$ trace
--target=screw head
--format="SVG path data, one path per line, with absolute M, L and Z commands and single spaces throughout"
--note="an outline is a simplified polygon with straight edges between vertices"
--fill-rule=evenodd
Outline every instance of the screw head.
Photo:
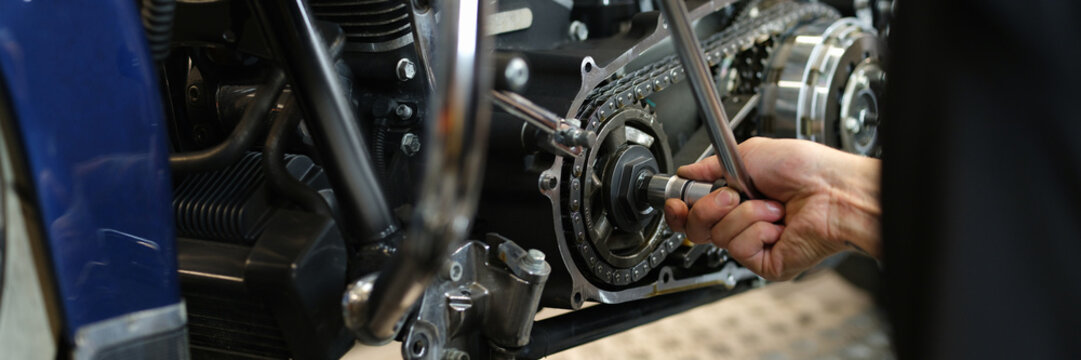
M 416 66 L 410 59 L 406 58 L 402 58 L 397 62 L 396 69 L 396 75 L 400 81 L 406 81 L 410 80 L 414 78 L 416 74 Z
M 541 176 L 540 181 L 540 185 L 542 190 L 548 190 L 555 189 L 558 185 L 558 179 L 553 175 L 549 173 L 546 173 Z

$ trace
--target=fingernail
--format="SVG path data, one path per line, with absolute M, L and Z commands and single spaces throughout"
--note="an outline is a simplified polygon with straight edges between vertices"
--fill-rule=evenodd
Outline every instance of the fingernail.
M 722 206 L 726 206 L 738 203 L 739 197 L 738 193 L 733 190 L 728 188 L 724 188 L 716 197 L 717 205 Z
M 768 211 L 772 214 L 776 215 L 780 214 L 782 210 L 779 204 L 771 201 L 770 202 L 766 202 L 766 206 Z

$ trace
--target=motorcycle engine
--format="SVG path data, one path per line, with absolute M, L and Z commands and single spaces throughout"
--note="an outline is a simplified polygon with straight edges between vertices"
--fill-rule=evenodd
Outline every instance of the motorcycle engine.
M 486 346 L 508 353 L 526 343 L 537 306 L 496 306 L 537 302 L 542 306 L 579 309 L 587 302 L 616 304 L 717 285 L 731 289 L 763 283 L 761 279 L 712 245 L 694 245 L 666 226 L 662 210 L 648 205 L 637 194 L 637 173 L 672 174 L 677 167 L 706 157 L 713 151 L 663 16 L 651 0 L 498 0 L 483 22 L 492 42 L 496 85 L 560 117 L 560 126 L 596 136 L 595 140 L 567 146 L 512 111 L 493 108 L 482 191 L 470 238 L 449 255 L 446 266 L 405 321 L 399 337 L 405 358 L 436 358 L 474 352 Z M 880 156 L 878 136 L 886 78 L 884 34 L 888 28 L 888 6 L 856 0 L 856 8 L 842 11 L 825 3 L 781 0 L 707 0 L 687 2 L 688 11 L 737 139 L 759 136 L 807 139 L 866 156 Z M 260 154 L 251 153 L 226 170 L 178 177 L 176 208 L 181 238 L 181 266 L 189 308 L 193 346 L 209 352 L 296 356 L 303 349 L 341 348 L 317 341 L 303 344 L 279 332 L 270 335 L 283 349 L 234 350 L 254 329 L 273 328 L 286 306 L 259 305 L 259 290 L 234 307 L 223 311 L 214 294 L 224 287 L 245 295 L 254 288 L 222 283 L 222 273 L 245 277 L 245 257 L 267 242 L 267 229 L 303 229 L 316 245 L 347 240 L 334 261 L 346 281 L 374 274 L 380 266 L 347 231 L 340 235 L 333 224 L 345 225 L 323 171 L 328 165 L 304 124 L 293 135 L 300 140 L 285 149 L 290 174 L 327 199 L 333 214 L 321 217 L 264 198 Z M 308 0 L 307 5 L 316 20 L 366 141 L 379 188 L 396 214 L 408 214 L 415 203 L 428 150 L 421 147 L 435 87 L 432 55 L 444 50 L 436 40 L 440 5 L 423 0 Z M 268 63 L 264 44 L 245 33 L 247 8 L 224 1 L 179 1 L 176 43 L 182 46 L 162 67 L 173 115 L 170 132 L 175 152 L 201 150 L 225 138 L 247 105 L 256 101 Z M 286 114 L 295 90 L 288 88 L 274 103 L 272 114 Z M 205 17 L 235 19 L 219 27 L 180 20 Z M 306 303 L 313 317 L 323 316 L 340 328 L 342 319 Z M 325 297 L 340 299 L 342 293 L 326 280 Z M 230 270 L 212 264 L 235 252 Z M 374 250 L 393 254 L 393 240 Z M 296 329 L 322 326 L 305 322 Z M 490 339 L 478 346 L 477 335 Z M 281 225 L 286 219 L 304 224 Z
M 656 12 L 643 12 L 627 20 L 629 28 L 611 38 L 571 40 L 556 49 L 514 49 L 531 63 L 531 81 L 523 96 L 580 123 L 582 128 L 597 133 L 597 143 L 573 157 L 546 152 L 530 128 L 506 113 L 494 114 L 488 171 L 476 228 L 484 232 L 495 232 L 556 257 L 556 267 L 546 287 L 542 304 L 579 309 L 585 301 L 620 303 L 671 292 L 721 284 L 731 287 L 742 281 L 757 281 L 757 277 L 729 258 L 722 248 L 687 243 L 682 234 L 672 232 L 663 221 L 662 210 L 636 204 L 632 175 L 645 167 L 655 173 L 673 173 L 675 168 L 703 157 L 709 145 L 680 63 L 673 53 L 663 18 Z M 851 18 L 842 18 L 836 9 L 817 3 L 771 1 L 740 3 L 718 1 L 690 9 L 725 106 L 738 137 L 764 136 L 808 139 L 864 155 L 877 155 L 878 106 L 884 87 L 881 41 L 873 25 Z

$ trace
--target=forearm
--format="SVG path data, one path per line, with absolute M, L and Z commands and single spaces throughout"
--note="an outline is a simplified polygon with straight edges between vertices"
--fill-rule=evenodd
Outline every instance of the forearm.
M 881 215 L 880 196 L 881 178 L 881 161 L 876 159 L 847 155 L 835 169 L 839 169 L 833 181 L 831 212 L 829 219 L 830 235 L 837 241 L 852 249 L 866 253 L 880 260 L 882 254 L 880 221 Z

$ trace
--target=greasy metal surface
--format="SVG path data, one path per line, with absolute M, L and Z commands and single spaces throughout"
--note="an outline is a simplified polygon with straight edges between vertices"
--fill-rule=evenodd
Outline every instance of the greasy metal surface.
M 109 0 L 61 5 L 39 1 L 0 1 L 0 77 L 8 90 L 30 172 L 54 270 L 58 295 L 64 308 L 64 332 L 70 340 L 82 325 L 136 311 L 179 303 L 174 230 L 170 207 L 171 191 L 163 114 L 156 75 L 134 2 L 127 0 Z

